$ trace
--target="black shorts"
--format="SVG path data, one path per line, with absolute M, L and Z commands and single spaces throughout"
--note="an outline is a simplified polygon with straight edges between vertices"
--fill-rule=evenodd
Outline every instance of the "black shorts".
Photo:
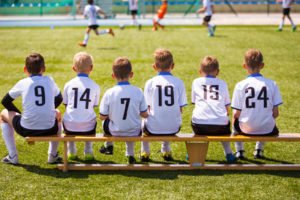
M 95 30 L 100 26 L 98 25 L 92 25 L 88 26 L 88 28 Z
M 21 115 L 17 115 L 13 118 L 12 122 L 14 129 L 17 133 L 23 137 L 34 136 L 45 136 L 56 135 L 58 131 L 58 123 L 56 119 L 53 127 L 49 129 L 39 130 L 37 130 L 27 129 L 21 126 Z
M 194 132 L 194 134 L 199 135 L 212 135 L 216 136 L 225 135 L 230 135 L 231 133 L 230 127 L 230 123 L 229 123 L 226 125 L 211 125 L 199 124 L 191 123 L 192 128 Z
M 212 16 L 205 16 L 203 20 L 203 21 L 208 23 L 209 21 L 210 23 L 211 17 Z
M 241 129 L 240 130 L 239 122 L 240 121 L 236 120 L 234 122 L 234 127 L 237 132 L 242 135 L 259 136 L 263 135 L 266 136 L 278 136 L 279 132 L 278 127 L 277 129 L 276 124 L 273 130 L 272 131 L 272 132 L 264 134 L 255 135 L 251 134 L 243 133 Z
M 108 118 L 104 120 L 103 127 L 104 135 L 108 136 L 112 136 L 112 135 L 109 129 L 109 124 L 110 120 Z M 139 135 L 140 137 L 142 133 L 142 130 Z
M 95 135 L 96 133 L 96 129 L 97 123 L 95 123 L 95 126 L 92 130 L 84 132 L 79 132 L 71 131 L 67 130 L 63 122 L 64 133 L 67 135 L 77 135 L 82 136 L 91 135 Z
M 289 15 L 290 13 L 290 8 L 283 8 L 282 12 L 284 16 L 285 15 Z
M 161 136 L 170 136 L 175 135 L 180 131 L 181 127 L 180 126 L 178 131 L 174 133 L 166 134 L 152 133 L 147 129 L 146 125 L 144 125 L 143 131 L 145 135 L 149 135 L 150 137 L 150 135 Z
M 137 13 L 137 10 L 131 10 L 131 15 L 137 15 L 138 11 Z

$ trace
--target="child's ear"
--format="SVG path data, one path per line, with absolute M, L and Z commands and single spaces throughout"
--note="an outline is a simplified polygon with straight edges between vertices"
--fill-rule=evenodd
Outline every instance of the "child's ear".
M 72 66 L 72 70 L 75 72 L 77 72 L 77 70 L 75 66 Z
M 263 69 L 265 65 L 263 64 L 265 63 L 261 63 L 260 68 L 261 69 Z
M 172 63 L 171 68 L 171 70 L 173 70 L 175 66 L 175 63 Z
M 218 76 L 218 75 L 220 71 L 221 70 L 217 69 L 215 77 L 216 76 Z
M 129 77 L 129 78 L 133 78 L 134 73 L 132 72 L 130 72 Z
M 24 66 L 23 70 L 26 75 L 29 76 L 30 75 L 28 71 L 26 66 Z
M 152 66 L 155 71 L 157 71 L 157 67 L 155 63 L 152 65 Z
M 90 71 L 94 70 L 93 69 L 93 65 L 90 66 Z
M 113 79 L 116 79 L 116 77 L 114 73 L 111 74 L 113 75 L 111 75 Z
M 244 63 L 243 66 L 244 69 L 248 69 L 247 65 Z

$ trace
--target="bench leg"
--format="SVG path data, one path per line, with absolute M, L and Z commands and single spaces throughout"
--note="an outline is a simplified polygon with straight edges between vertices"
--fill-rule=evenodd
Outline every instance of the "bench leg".
M 63 160 L 63 171 L 66 172 L 68 171 L 68 157 L 67 152 L 68 154 L 68 148 L 67 141 L 64 141 L 64 145 Z
M 186 142 L 186 145 L 189 158 L 189 163 L 193 166 L 203 166 L 205 162 L 206 156 L 208 149 L 209 142 Z

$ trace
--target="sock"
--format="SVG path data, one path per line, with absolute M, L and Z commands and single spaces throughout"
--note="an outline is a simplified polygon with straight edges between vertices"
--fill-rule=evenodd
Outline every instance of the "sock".
M 260 141 L 256 142 L 255 150 L 259 149 L 262 150 L 264 149 L 265 142 L 258 142 Z
M 68 142 L 68 154 L 76 154 L 77 152 L 76 146 L 75 142 Z
M 48 155 L 56 156 L 57 155 L 59 142 L 55 142 L 51 141 L 53 142 L 49 142 Z M 58 130 L 57 135 L 60 136 L 61 136 L 62 128 L 62 124 L 60 121 L 58 124 Z
M 212 29 L 208 24 L 207 29 L 209 34 L 213 34 L 213 30 Z
M 101 35 L 109 33 L 109 29 L 107 29 L 99 31 L 99 35 Z
M 85 146 L 84 151 L 85 154 L 93 154 L 92 143 L 93 142 L 85 142 Z
M 133 25 L 138 26 L 139 24 L 137 20 L 135 18 L 132 22 Z
M 279 29 L 282 29 L 284 25 L 284 20 L 282 20 L 279 26 Z
M 290 19 L 290 24 L 291 22 L 292 27 L 295 27 L 295 25 L 292 19 Z
M 3 123 L 5 122 L 1 123 L 2 133 L 3 138 L 10 157 L 15 157 L 13 156 L 17 155 L 17 151 L 14 136 L 14 129 L 7 123 Z
M 105 147 L 112 146 L 115 144 L 112 142 L 105 142 L 104 145 Z
M 147 152 L 145 153 L 150 154 L 150 146 L 149 142 L 143 142 L 145 141 L 141 142 L 141 152 Z
M 134 147 L 135 143 L 133 142 L 126 142 L 126 156 L 134 156 Z
M 240 151 L 244 151 L 244 143 L 242 142 L 235 142 L 235 147 L 237 152 Z
M 162 154 L 164 152 L 170 152 L 171 150 L 170 146 L 170 142 L 165 141 L 163 142 L 162 142 L 161 146 L 161 150 Z
M 230 142 L 221 142 L 225 153 L 225 155 L 230 154 L 232 154 L 232 151 L 230 146 Z
M 89 39 L 89 34 L 87 33 L 85 33 L 83 44 L 87 44 Z

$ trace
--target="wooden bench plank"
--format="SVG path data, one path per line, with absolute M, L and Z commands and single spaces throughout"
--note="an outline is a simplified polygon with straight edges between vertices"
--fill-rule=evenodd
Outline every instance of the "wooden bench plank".
M 68 170 L 103 170 L 107 171 L 116 170 L 134 171 L 169 170 L 275 170 L 279 170 L 300 171 L 300 164 L 206 164 L 202 166 L 193 166 L 189 164 L 136 164 L 132 165 L 122 164 L 68 164 Z M 59 164 L 57 169 L 63 170 L 64 168 L 63 164 Z
M 57 136 L 37 137 L 27 137 L 26 140 L 27 142 L 44 141 L 67 141 L 80 142 L 78 141 L 84 142 L 88 141 L 101 142 L 105 141 L 116 142 L 126 142 L 124 141 L 132 142 L 149 141 L 147 142 L 160 141 L 166 141 L 177 142 L 181 141 L 192 142 L 203 141 L 210 142 L 208 141 L 215 142 L 225 141 L 232 142 L 243 141 L 248 142 L 263 141 L 267 141 L 271 142 L 272 141 L 277 142 L 275 141 L 286 142 L 300 142 L 300 134 L 294 133 L 289 134 L 287 133 L 281 134 L 278 136 L 245 136 L 241 135 L 233 136 L 196 136 L 193 134 L 186 134 L 182 133 L 174 136 L 153 136 L 131 137 L 118 137 L 110 136 L 106 137 L 102 134 L 98 134 L 95 136 L 60 136 L 62 137 Z

